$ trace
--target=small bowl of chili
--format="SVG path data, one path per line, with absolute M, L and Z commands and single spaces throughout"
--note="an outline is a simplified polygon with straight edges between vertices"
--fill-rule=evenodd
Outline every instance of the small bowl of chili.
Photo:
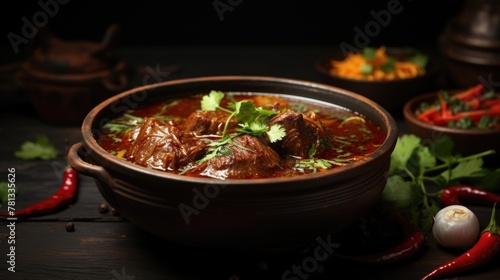
M 438 67 L 433 57 L 425 52 L 414 48 L 381 46 L 377 48 L 369 47 L 364 48 L 359 52 L 338 52 L 317 61 L 315 65 L 317 70 L 324 79 L 325 83 L 340 87 L 360 94 L 376 102 L 385 108 L 394 116 L 401 116 L 404 104 L 411 98 L 434 89 L 434 83 Z
M 441 90 L 417 96 L 406 103 L 403 110 L 405 119 L 409 132 L 419 136 L 427 142 L 433 142 L 444 136 L 448 136 L 454 143 L 454 152 L 466 156 L 492 149 L 500 153 L 500 95 L 485 88 L 481 83 L 475 86 L 463 89 Z M 498 153 L 490 157 L 490 159 L 498 159 Z

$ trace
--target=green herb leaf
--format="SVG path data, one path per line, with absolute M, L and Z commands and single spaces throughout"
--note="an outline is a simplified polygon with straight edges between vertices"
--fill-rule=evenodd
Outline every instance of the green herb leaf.
M 217 91 L 213 90 L 207 95 L 203 96 L 201 103 L 201 109 L 205 111 L 212 111 L 218 109 L 221 101 L 223 99 L 224 95 L 221 91 Z
M 428 61 L 428 56 L 424 54 L 420 53 L 416 53 L 412 58 L 411 61 L 416 64 L 420 67 L 424 69 L 427 65 Z
M 390 172 L 394 172 L 399 169 L 403 169 L 406 168 L 407 163 L 413 153 L 415 149 L 420 148 L 421 139 L 415 135 L 411 134 L 405 134 L 398 138 L 395 148 L 392 154 L 391 153 Z
M 229 104 L 230 108 L 234 109 L 235 117 L 240 123 L 249 123 L 257 121 L 264 123 L 268 121 L 269 117 L 278 113 L 277 111 L 269 110 L 264 109 L 260 107 L 255 107 L 253 102 L 249 100 L 244 100 L 239 102 Z
M 318 169 L 322 169 L 326 170 L 332 166 L 332 161 L 327 160 L 323 159 L 311 158 L 309 159 L 304 159 L 299 161 L 294 168 L 295 169 L 303 172 L 307 170 L 314 172 L 314 173 L 318 171 Z
M 8 200 L 8 187 L 9 183 L 7 181 L 4 181 L 0 182 L 0 203 L 7 202 Z
M 360 66 L 360 70 L 361 74 L 366 75 L 371 74 L 373 72 L 374 66 L 370 64 L 363 64 Z
M 447 163 L 451 162 L 455 160 L 455 156 L 452 153 L 452 152 L 454 145 L 453 141 L 447 136 L 443 136 L 438 139 L 437 140 L 432 142 L 429 146 L 429 148 L 433 155 L 440 160 Z
M 375 59 L 376 57 L 376 48 L 368 47 L 364 48 L 363 47 L 362 53 L 363 57 L 368 60 Z
M 411 182 L 404 179 L 401 176 L 395 175 L 389 177 L 386 185 L 383 191 L 382 195 L 382 199 L 390 203 L 396 208 L 404 210 L 409 208 L 412 203 L 413 193 L 412 189 L 413 187 Z
M 424 170 L 436 166 L 436 159 L 431 153 L 428 147 L 420 147 L 420 148 L 416 150 L 416 152 L 418 156 L 419 163 L 419 167 Z
M 271 143 L 273 143 L 281 140 L 286 136 L 286 132 L 285 128 L 284 128 L 278 124 L 276 124 L 272 126 L 271 127 L 267 133 L 267 135 Z
M 390 57 L 380 66 L 380 68 L 381 70 L 386 73 L 393 73 L 395 68 L 395 64 L 396 60 L 394 58 Z
M 472 158 L 472 159 L 458 163 L 455 167 L 448 171 L 447 169 L 439 175 L 447 181 L 445 182 L 450 182 L 450 181 L 468 177 L 475 176 L 475 174 L 482 171 L 483 159 L 481 158 Z
M 268 128 L 266 124 L 258 122 L 253 122 L 249 124 L 247 123 L 243 124 L 239 124 L 239 126 L 242 128 L 237 129 L 237 131 L 248 134 L 257 135 L 265 133 L 268 131 Z
M 265 133 L 267 134 L 271 142 L 278 141 L 284 137 L 285 130 L 278 125 L 268 128 L 268 122 L 271 116 L 280 113 L 273 110 L 267 110 L 260 107 L 255 107 L 254 103 L 250 100 L 244 100 L 237 102 L 232 102 L 228 103 L 228 106 L 231 110 L 221 107 L 220 104 L 225 95 L 220 91 L 216 91 L 212 90 L 209 94 L 202 97 L 201 106 L 203 110 L 222 110 L 230 114 L 228 117 L 220 140 L 212 143 L 213 148 L 210 150 L 211 152 L 202 159 L 201 162 L 211 158 L 222 154 L 222 147 L 228 143 L 232 138 L 244 133 L 244 134 L 259 135 Z M 232 118 L 236 119 L 240 128 L 236 129 L 237 132 L 232 134 L 227 135 L 227 131 L 229 123 Z
M 467 179 L 472 185 L 491 191 L 496 192 L 500 192 L 500 168 L 495 170 L 490 170 L 485 168 L 484 170 L 483 168 L 482 176 L 472 177 Z
M 35 142 L 29 141 L 24 142 L 21 146 L 19 150 L 14 153 L 15 156 L 22 159 L 26 159 L 30 160 L 37 159 L 47 160 L 56 158 L 59 156 L 59 152 L 53 144 L 49 140 L 47 136 L 38 134 L 36 138 Z
M 135 116 L 129 113 L 125 113 L 123 116 L 111 122 L 106 123 L 103 127 L 115 133 L 122 133 L 137 127 L 144 122 L 144 118 Z

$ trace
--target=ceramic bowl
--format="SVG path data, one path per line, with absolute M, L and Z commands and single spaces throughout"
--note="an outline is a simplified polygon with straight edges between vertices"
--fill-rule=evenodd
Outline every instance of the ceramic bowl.
M 318 60 L 315 64 L 315 68 L 323 78 L 324 83 L 325 83 L 352 91 L 362 95 L 374 101 L 382 106 L 390 112 L 393 116 L 398 117 L 402 116 L 402 109 L 405 103 L 414 96 L 433 90 L 439 66 L 433 57 L 429 56 L 429 60 L 427 65 L 425 74 L 414 78 L 386 81 L 364 80 L 345 78 L 333 75 L 330 72 L 332 60 L 342 61 L 346 56 L 342 53 L 338 53 Z M 408 54 L 405 48 L 387 48 L 387 54 L 399 58 L 403 58 Z
M 313 242 L 319 237 L 340 231 L 353 223 L 369 210 L 378 200 L 386 183 L 386 175 L 398 133 L 395 121 L 388 112 L 379 105 L 360 95 L 335 87 L 312 82 L 271 77 L 237 76 L 218 76 L 183 79 L 143 86 L 124 92 L 105 101 L 89 112 L 82 125 L 82 141 L 71 147 L 68 158 L 70 165 L 81 174 L 93 177 L 102 196 L 130 222 L 153 234 L 175 242 L 192 246 L 253 252 L 270 252 L 287 250 Z M 385 133 L 386 139 L 376 151 L 359 161 L 327 171 L 287 178 L 224 180 L 188 177 L 142 167 L 113 156 L 100 147 L 95 138 L 101 126 L 115 116 L 118 109 L 127 110 L 127 104 L 135 106 L 177 97 L 208 92 L 213 89 L 254 93 L 267 92 L 292 98 L 318 100 L 334 106 L 340 106 L 357 112 L 376 122 Z
M 493 162 L 500 159 L 498 152 L 500 152 L 500 129 L 487 130 L 483 129 L 468 129 L 452 128 L 429 124 L 418 119 L 415 114 L 415 110 L 419 107 L 422 102 L 427 102 L 432 103 L 437 97 L 438 91 L 428 93 L 415 97 L 407 102 L 404 107 L 404 118 L 407 126 L 408 132 L 419 136 L 424 142 L 428 143 L 439 140 L 442 136 L 447 136 L 453 141 L 454 145 L 453 152 L 458 153 L 464 156 L 470 155 L 492 149 L 496 151 L 495 155 L 490 155 L 484 158 L 489 162 Z M 451 95 L 462 90 L 448 90 Z

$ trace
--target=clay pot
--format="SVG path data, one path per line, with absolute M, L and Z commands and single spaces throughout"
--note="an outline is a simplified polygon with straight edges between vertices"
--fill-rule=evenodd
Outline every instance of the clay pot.
M 126 62 L 116 56 L 114 51 L 118 29 L 117 25 L 111 25 L 108 29 L 102 42 L 96 42 L 80 40 L 73 41 L 60 39 L 50 33 L 42 33 L 41 38 L 41 43 L 39 47 L 35 48 L 31 56 L 22 64 L 20 78 L 22 88 L 26 93 L 30 102 L 42 120 L 55 124 L 72 125 L 80 124 L 91 109 L 104 100 L 130 87 L 130 79 L 131 71 Z
M 488 87 L 492 90 L 500 85 L 500 0 L 468 0 L 460 12 L 448 22 L 438 40 L 439 49 L 443 56 L 447 73 L 453 86 L 457 88 L 467 88 L 481 83 Z
M 360 95 L 335 87 L 306 81 L 269 77 L 237 76 L 220 76 L 183 79 L 138 87 L 115 96 L 101 103 L 90 112 L 82 124 L 82 141 L 71 147 L 68 156 L 69 164 L 81 174 L 93 177 L 101 194 L 126 219 L 137 226 L 155 235 L 183 244 L 208 248 L 234 250 L 250 252 L 272 252 L 295 249 L 348 227 L 374 206 L 379 199 L 386 183 L 391 154 L 395 146 L 398 134 L 395 120 L 378 104 Z M 147 168 L 120 159 L 101 148 L 95 138 L 103 124 L 128 109 L 126 104 L 143 105 L 176 97 L 183 97 L 208 92 L 213 89 L 243 92 L 249 94 L 262 92 L 299 100 L 308 99 L 321 102 L 326 106 L 340 106 L 357 112 L 376 122 L 385 133 L 386 139 L 376 151 L 359 161 L 327 171 L 293 177 L 261 179 L 222 180 L 190 177 Z M 192 210 L 187 217 L 186 209 Z

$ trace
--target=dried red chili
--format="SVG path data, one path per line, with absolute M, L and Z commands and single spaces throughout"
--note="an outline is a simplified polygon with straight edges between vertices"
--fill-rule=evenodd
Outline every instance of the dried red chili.
M 492 212 L 489 224 L 482 232 L 479 239 L 473 247 L 458 257 L 449 262 L 442 265 L 432 271 L 423 277 L 422 280 L 428 280 L 446 277 L 473 270 L 482 267 L 491 261 L 500 251 L 500 227 L 496 224 L 495 213 L 496 203 L 494 203 Z
M 76 197 L 78 185 L 78 174 L 75 170 L 68 166 L 64 170 L 62 183 L 56 192 L 49 197 L 41 201 L 35 203 L 23 209 L 15 211 L 11 213 L 5 214 L 0 214 L 1 216 L 8 217 L 26 218 L 29 217 L 41 216 L 55 212 L 71 205 Z
M 494 203 L 500 203 L 500 196 L 492 192 L 476 187 L 468 185 L 458 185 L 445 188 L 441 191 L 440 201 L 443 206 L 456 205 L 469 204 L 490 205 Z
M 392 264 L 401 262 L 410 258 L 411 257 L 416 255 L 423 247 L 425 243 L 425 237 L 422 232 L 414 228 L 410 222 L 397 211 L 393 216 L 396 221 L 401 228 L 404 239 L 400 243 L 395 246 L 385 250 L 371 254 L 363 255 L 336 255 L 342 258 L 358 262 L 369 264 Z

